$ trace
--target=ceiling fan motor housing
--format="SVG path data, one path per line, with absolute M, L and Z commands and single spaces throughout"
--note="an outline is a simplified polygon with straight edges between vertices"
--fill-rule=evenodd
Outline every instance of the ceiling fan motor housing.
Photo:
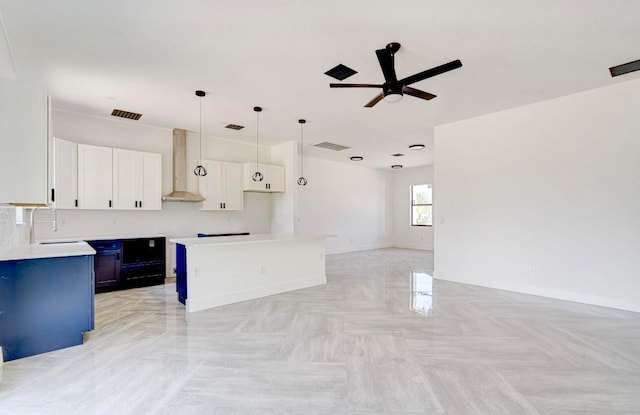
M 403 85 L 399 83 L 387 83 L 383 84 L 383 93 L 385 97 L 389 95 L 398 95 L 402 96 L 403 94 Z

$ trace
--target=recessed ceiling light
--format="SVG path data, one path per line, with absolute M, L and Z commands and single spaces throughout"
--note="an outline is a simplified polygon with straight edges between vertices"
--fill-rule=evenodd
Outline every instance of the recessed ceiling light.
M 354 156 L 350 157 L 350 160 L 353 161 L 362 161 L 363 159 L 363 157 L 361 156 Z
M 392 165 L 391 168 L 394 169 L 399 169 L 403 168 L 403 166 L 398 164 L 394 165 Z
M 408 148 L 412 150 L 421 150 L 425 149 L 425 145 L 423 144 L 412 144 L 414 145 L 410 145 Z

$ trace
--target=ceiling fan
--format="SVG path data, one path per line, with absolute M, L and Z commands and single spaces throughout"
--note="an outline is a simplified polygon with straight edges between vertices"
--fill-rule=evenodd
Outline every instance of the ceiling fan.
M 394 64 L 394 56 L 401 46 L 399 43 L 393 42 L 386 45 L 385 49 L 376 50 L 376 54 L 385 79 L 384 84 L 357 84 L 335 83 L 330 84 L 330 88 L 382 88 L 383 91 L 366 104 L 365 107 L 372 107 L 383 99 L 387 102 L 397 102 L 402 99 L 403 94 L 409 95 L 426 100 L 430 100 L 436 97 L 436 95 L 410 87 L 409 85 L 422 80 L 445 73 L 454 69 L 460 68 L 462 64 L 460 60 L 456 60 L 415 74 L 402 79 L 398 80 L 396 76 Z

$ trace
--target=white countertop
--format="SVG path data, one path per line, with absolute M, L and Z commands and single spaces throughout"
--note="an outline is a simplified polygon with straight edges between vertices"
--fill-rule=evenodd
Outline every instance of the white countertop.
M 0 261 L 20 260 L 46 258 L 75 256 L 94 255 L 95 251 L 86 242 L 80 241 L 78 242 L 64 243 L 44 244 L 18 245 L 0 250 Z
M 278 241 L 288 241 L 308 239 L 322 239 L 334 236 L 329 234 L 258 234 L 254 235 L 246 235 L 215 237 L 189 238 L 182 238 L 170 239 L 171 242 L 189 247 L 219 245 L 243 244 L 252 243 L 264 243 Z
M 132 239 L 149 238 L 155 238 L 166 237 L 166 235 L 158 234 L 129 234 L 125 235 L 114 235 L 88 236 L 84 236 L 70 237 L 50 239 L 38 240 L 37 243 L 41 243 L 43 242 L 48 243 L 65 242 L 88 241 L 118 240 Z

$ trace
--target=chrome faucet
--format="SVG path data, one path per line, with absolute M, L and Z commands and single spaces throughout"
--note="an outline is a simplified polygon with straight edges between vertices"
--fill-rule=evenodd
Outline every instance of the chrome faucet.
M 35 244 L 35 223 L 52 223 L 52 229 L 54 232 L 57 231 L 57 213 L 54 207 L 48 207 L 52 212 L 52 221 L 43 221 L 37 222 L 33 219 L 35 219 L 35 211 L 40 207 L 34 207 L 30 214 L 29 235 L 29 244 Z

